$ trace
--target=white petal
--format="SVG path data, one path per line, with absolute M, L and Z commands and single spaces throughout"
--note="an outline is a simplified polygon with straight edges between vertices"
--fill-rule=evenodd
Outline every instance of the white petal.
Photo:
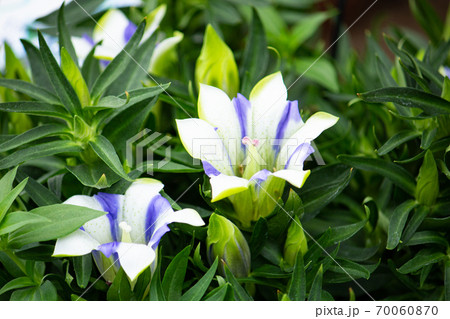
M 71 256 L 78 256 L 85 255 L 96 249 L 100 244 L 100 243 L 84 231 L 79 229 L 74 232 L 64 237 L 57 239 L 53 255 L 54 257 Z
M 145 178 L 137 180 L 129 187 L 124 196 L 123 215 L 120 219 L 126 222 L 131 228 L 130 236 L 133 242 L 138 243 L 145 244 L 145 226 L 148 206 L 153 197 L 159 193 L 163 189 L 164 185 L 159 181 L 155 179 Z
M 228 176 L 224 174 L 219 175 L 210 177 L 210 181 L 212 190 L 212 202 L 214 202 L 243 191 L 247 189 L 249 185 L 249 181 L 246 179 L 234 176 Z
M 166 38 L 158 44 L 156 46 L 152 54 L 150 61 L 149 72 L 158 76 L 164 76 L 163 72 L 165 71 L 168 66 L 172 66 L 171 63 L 175 63 L 177 61 L 177 57 L 175 49 L 178 43 L 182 41 L 184 36 L 183 33 L 175 31 L 173 37 Z
M 109 219 L 106 214 L 87 222 L 83 226 L 84 230 L 97 241 L 101 244 L 107 243 L 113 241 L 111 233 L 111 224 Z M 93 197 L 82 195 L 75 195 L 66 200 L 63 204 L 68 204 L 80 206 L 89 208 L 101 211 L 104 211 L 102 205 Z
M 167 6 L 165 5 L 167 4 L 162 4 L 152 11 L 147 17 L 147 24 L 145 32 L 143 36 L 142 41 L 144 41 L 150 37 L 159 26 L 161 22 L 165 15 Z
M 283 168 L 287 161 L 291 156 L 298 146 L 304 143 L 309 143 L 316 138 L 325 130 L 331 127 L 338 121 L 338 117 L 336 117 L 328 113 L 324 112 L 317 112 L 310 117 L 291 137 L 287 138 L 280 150 L 277 160 L 276 167 L 279 168 Z
M 233 166 L 241 164 L 244 159 L 243 149 L 241 146 L 241 129 L 235 108 L 227 94 L 218 88 L 204 84 L 200 84 L 198 107 L 199 118 L 207 122 L 217 129 L 217 133 L 223 140 Z
M 167 214 L 164 214 L 162 217 L 164 223 L 169 224 L 174 222 L 181 223 L 189 224 L 190 225 L 199 227 L 200 226 L 204 226 L 205 224 L 203 220 L 198 213 L 198 212 L 193 209 L 188 208 L 177 211 L 174 211 Z
M 99 20 L 93 31 L 93 38 L 96 43 L 101 40 L 103 40 L 102 44 L 96 48 L 95 56 L 104 59 L 109 60 L 115 57 L 123 48 L 126 45 L 124 36 L 124 32 L 130 22 L 125 15 L 119 10 L 115 9 L 111 9 L 106 12 Z
M 310 170 L 305 171 L 301 171 L 292 169 L 284 169 L 275 172 L 271 175 L 284 179 L 292 185 L 296 187 L 301 188 L 310 174 Z
M 146 245 L 142 244 L 126 243 L 120 242 L 117 248 L 117 252 L 119 257 L 119 261 L 121 266 L 131 281 L 135 280 L 139 275 L 141 273 L 155 260 L 155 253 L 152 248 Z
M 230 158 L 222 140 L 212 125 L 200 119 L 187 119 L 183 120 L 176 120 L 177 127 L 182 144 L 187 151 L 194 159 L 198 159 L 209 162 L 214 167 L 222 173 L 229 175 L 233 175 Z

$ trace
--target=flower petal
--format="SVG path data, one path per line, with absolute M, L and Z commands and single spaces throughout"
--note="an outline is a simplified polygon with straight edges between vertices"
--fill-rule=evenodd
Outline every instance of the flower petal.
M 243 191 L 247 189 L 249 185 L 249 181 L 246 179 L 234 176 L 230 176 L 223 174 L 211 177 L 210 180 L 212 191 L 212 203 L 232 195 Z
M 204 84 L 200 84 L 198 103 L 198 108 L 199 118 L 207 122 L 214 127 L 217 128 L 216 132 L 222 139 L 230 157 L 231 163 L 235 166 L 241 164 L 244 158 L 244 154 L 241 145 L 241 127 L 237 112 L 234 104 L 232 103 L 227 94 L 218 88 Z
M 115 241 L 119 240 L 118 219 L 122 213 L 123 199 L 122 195 L 104 193 L 100 192 L 93 197 L 102 205 L 102 210 L 107 212 L 106 216 L 108 219 L 110 224 L 110 228 L 112 239 Z
M 277 72 L 266 77 L 259 81 L 252 90 L 250 94 L 250 98 L 252 114 L 250 137 L 259 139 L 261 142 L 258 150 L 262 156 L 270 162 L 271 160 L 270 155 L 272 152 L 271 142 L 275 138 L 278 125 L 282 117 L 283 112 L 285 108 L 287 97 L 287 92 L 281 73 Z
M 284 169 L 274 172 L 272 175 L 280 178 L 285 180 L 295 187 L 301 188 L 310 174 L 310 170 L 305 171 L 301 171 L 292 169 Z
M 101 244 L 107 243 L 113 241 L 112 229 L 111 224 L 111 219 L 108 212 L 107 214 L 86 222 L 83 226 L 84 231 L 85 231 Z M 91 197 L 83 195 L 75 195 L 66 200 L 63 204 L 68 204 L 80 206 L 89 208 L 101 211 L 106 211 L 101 204 L 95 197 Z M 121 196 L 120 194 L 115 196 Z
M 150 13 L 147 17 L 147 25 L 143 37 L 142 41 L 144 41 L 150 37 L 159 26 L 161 22 L 165 15 L 167 6 L 165 5 L 167 4 L 161 4 L 151 12 Z
M 133 182 L 126 192 L 124 197 L 123 210 L 123 215 L 121 219 L 127 223 L 131 228 L 130 237 L 133 242 L 142 244 L 146 244 L 145 237 L 145 227 L 147 216 L 147 211 L 149 204 L 155 195 L 156 196 L 164 186 L 160 181 L 148 178 L 142 178 Z
M 122 50 L 126 43 L 124 33 L 129 23 L 129 21 L 125 15 L 119 10 L 115 9 L 111 9 L 106 12 L 99 20 L 93 31 L 93 38 L 95 43 L 103 40 L 101 45 L 96 48 L 95 55 L 98 58 L 106 60 L 111 60 Z
M 88 254 L 99 247 L 100 243 L 87 233 L 79 229 L 74 232 L 64 237 L 57 239 L 54 251 L 52 256 L 56 257 L 71 256 L 79 256 Z
M 299 145 L 287 161 L 284 168 L 287 169 L 295 169 L 301 171 L 302 171 L 304 166 L 304 162 L 308 157 L 310 155 L 314 152 L 314 148 L 308 143 L 304 143 L 300 145 Z
M 331 127 L 338 121 L 338 117 L 336 117 L 328 113 L 324 112 L 317 112 L 310 117 L 292 136 L 286 139 L 282 146 L 278 156 L 276 164 L 276 168 L 280 169 L 284 168 L 288 160 L 296 150 L 298 146 L 304 143 L 309 143 L 316 138 L 325 130 Z
M 119 242 L 111 246 L 111 253 L 117 253 L 119 260 L 121 266 L 131 281 L 135 280 L 146 268 L 150 266 L 155 259 L 155 253 L 153 249 L 147 245 L 141 244 Z
M 298 105 L 298 101 L 287 101 L 286 105 L 284 109 L 279 123 L 277 129 L 275 138 L 276 140 L 273 146 L 277 153 L 280 149 L 284 138 L 290 136 L 298 130 L 303 123 L 299 112 Z
M 183 33 L 175 31 L 173 37 L 170 37 L 163 40 L 158 44 L 156 46 L 152 54 L 148 71 L 153 74 L 159 76 L 163 76 L 172 70 L 167 71 L 167 68 L 172 68 L 177 58 L 175 49 L 178 43 L 182 41 L 184 36 Z
M 230 158 L 221 138 L 213 127 L 205 121 L 200 119 L 185 119 L 183 120 L 176 120 L 177 127 L 182 144 L 189 154 L 194 158 L 209 162 L 214 167 L 222 173 L 229 175 L 233 175 L 232 164 Z

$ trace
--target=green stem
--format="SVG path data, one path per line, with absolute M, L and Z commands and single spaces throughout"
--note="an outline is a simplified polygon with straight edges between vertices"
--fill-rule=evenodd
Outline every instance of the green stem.
M 12 251 L 8 250 L 4 250 L 4 252 L 11 260 L 15 262 L 15 263 L 25 275 L 27 274 L 25 264 L 22 260 L 15 255 Z

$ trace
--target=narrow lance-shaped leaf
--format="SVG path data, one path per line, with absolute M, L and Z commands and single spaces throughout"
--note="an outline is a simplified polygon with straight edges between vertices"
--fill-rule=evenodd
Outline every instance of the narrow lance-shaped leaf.
M 429 250 L 423 250 L 418 253 L 410 260 L 403 265 L 398 269 L 399 273 L 403 274 L 407 274 L 418 270 L 427 265 L 436 263 L 440 261 L 446 257 L 445 253 Z
M 218 264 L 218 260 L 216 257 L 216 259 L 211 267 L 203 277 L 183 295 L 181 299 L 183 301 L 200 301 L 210 284 L 216 272 Z
M 21 39 L 21 42 L 25 50 L 31 70 L 33 80 L 35 84 L 48 90 L 54 94 L 54 89 L 51 83 L 43 63 L 42 57 L 38 49 L 31 43 L 25 39 Z
M 357 156 L 343 155 L 339 155 L 338 158 L 341 162 L 359 169 L 375 172 L 391 180 L 395 184 L 400 187 L 408 193 L 413 195 L 415 190 L 415 182 L 412 176 L 402 167 L 396 164 L 379 159 L 369 158 Z
M 71 114 L 81 114 L 81 107 L 80 102 L 74 90 L 62 71 L 54 57 L 45 40 L 41 32 L 38 32 L 41 56 L 45 67 L 56 93 L 60 99 L 63 104 Z
M 61 134 L 66 132 L 66 127 L 62 125 L 56 124 L 48 124 L 46 125 L 38 126 L 31 129 L 21 134 L 16 136 L 9 140 L 5 142 L 0 144 L 0 149 L 5 152 L 23 145 L 40 139 L 44 137 L 53 135 L 57 134 Z
M 264 74 L 268 61 L 267 43 L 266 40 L 263 26 L 256 10 L 253 10 L 253 15 L 249 38 L 245 49 L 241 73 L 242 83 L 240 92 L 244 95 L 248 96 L 252 88 L 256 83 Z
M 125 172 L 118 156 L 115 150 L 113 145 L 102 135 L 98 135 L 91 141 L 89 143 L 92 148 L 95 152 L 100 158 L 102 160 L 117 174 L 123 178 L 127 180 L 131 180 Z
M 68 120 L 70 118 L 66 110 L 62 106 L 54 105 L 46 103 L 31 101 L 20 101 L 18 102 L 9 102 L 0 104 L 0 110 L 6 112 L 22 113 L 32 115 L 54 117 Z
M 61 56 L 62 56 L 62 49 L 65 48 L 70 55 L 75 64 L 78 65 L 78 60 L 77 55 L 71 40 L 71 36 L 69 31 L 67 27 L 64 15 L 65 3 L 63 2 L 58 12 L 58 37 Z
M 288 292 L 288 296 L 290 300 L 297 301 L 304 301 L 306 297 L 306 276 L 304 266 L 303 256 L 300 251 L 297 255 L 296 262 L 294 267 Z
M 7 194 L 6 195 L 0 202 L 0 222 L 2 221 L 6 214 L 8 210 L 17 197 L 21 193 L 25 186 L 27 182 L 27 178 L 18 185 Z
M 146 23 L 145 19 L 139 26 L 127 44 L 123 49 L 111 62 L 106 68 L 98 77 L 93 85 L 91 92 L 91 95 L 94 101 L 98 100 L 104 92 L 126 69 L 128 64 L 132 62 L 132 57 L 135 53 L 143 35 Z
M 89 90 L 81 73 L 78 67 L 72 59 L 67 50 L 63 47 L 61 50 L 61 67 L 64 74 L 65 75 L 75 91 L 80 102 L 82 107 L 90 105 L 90 97 Z
M 421 135 L 420 132 L 413 131 L 407 130 L 408 131 L 403 131 L 399 132 L 393 136 L 384 144 L 377 151 L 378 155 L 382 156 L 388 153 L 397 147 Z
M 419 171 L 416 188 L 416 198 L 419 203 L 429 206 L 433 205 L 439 193 L 439 184 L 437 167 L 434 159 L 433 154 L 430 150 L 427 150 L 424 159 L 423 163 Z
M 400 241 L 401 236 L 410 211 L 419 205 L 413 200 L 409 200 L 396 207 L 390 219 L 388 232 L 388 236 L 386 248 L 389 249 L 393 249 L 397 246 Z
M 390 87 L 375 90 L 363 93 L 359 93 L 358 96 L 366 102 L 375 103 L 391 102 L 400 104 L 401 105 L 407 107 L 419 108 L 423 110 L 425 114 L 435 115 L 450 114 L 450 102 L 447 101 L 435 95 L 412 88 L 402 87 L 388 88 Z
M 165 272 L 164 277 L 162 283 L 162 288 L 166 297 L 168 301 L 176 301 L 180 300 L 182 291 L 183 284 L 186 272 L 189 254 L 191 246 L 188 246 L 178 253 L 169 265 Z
M 41 144 L 29 147 L 30 148 L 21 149 L 5 157 L 0 160 L 0 169 L 3 169 L 15 166 L 26 161 L 39 158 L 67 152 L 79 152 L 83 149 L 74 142 L 66 140 L 59 141 L 55 141 Z
M 60 105 L 61 103 L 58 98 L 44 88 L 36 86 L 36 85 L 25 81 L 14 79 L 0 79 L 0 86 L 15 90 L 29 96 L 30 97 L 39 101 L 48 103 L 52 104 L 56 104 Z

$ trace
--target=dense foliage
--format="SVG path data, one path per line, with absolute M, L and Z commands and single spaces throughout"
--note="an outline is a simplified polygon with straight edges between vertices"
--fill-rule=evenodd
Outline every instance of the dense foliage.
M 91 33 L 105 13 L 101 0 L 78 0 L 39 20 L 42 27 L 37 32 L 39 46 L 22 39 L 27 58 L 21 59 L 5 43 L 6 63 L 0 79 L 0 300 L 434 300 L 450 300 L 450 257 L 449 253 L 450 199 L 450 78 L 450 12 L 443 22 L 426 0 L 410 0 L 410 9 L 428 37 L 395 26 L 384 36 L 367 33 L 365 56 L 353 50 L 345 25 L 338 26 L 343 35 L 329 53 L 319 31 L 340 13 L 334 8 L 318 12 L 312 0 L 244 1 L 166 1 L 146 0 L 142 6 L 120 9 L 136 26 L 133 34 L 109 62 L 95 54 L 96 47 L 105 46 L 107 41 L 95 43 L 88 54 L 81 57 L 74 39 Z M 199 81 L 220 88 L 233 98 L 238 92 L 247 97 L 261 78 L 281 70 L 290 100 L 298 100 L 303 120 L 320 110 L 339 117 L 339 121 L 315 140 L 314 152 L 304 166 L 312 171 L 301 189 L 287 183 L 273 210 L 244 228 L 234 216 L 230 198 L 212 201 L 211 186 L 200 162 L 195 162 L 182 146 L 175 119 L 198 118 Z M 163 194 L 175 210 L 190 208 L 196 210 L 207 224 L 203 228 L 174 222 L 157 247 L 156 263 L 131 282 L 121 267 L 110 283 L 103 278 L 90 254 L 74 257 L 52 257 L 56 240 L 77 230 L 88 221 L 105 214 L 95 209 L 61 204 L 71 196 L 102 193 L 123 194 L 138 177 L 152 177 L 165 183 Z M 166 38 L 178 39 L 166 52 L 159 51 Z M 60 48 L 54 50 L 48 43 L 56 38 Z M 166 13 L 160 23 L 157 18 L 158 8 Z M 157 23 L 159 28 L 150 33 L 148 26 Z

